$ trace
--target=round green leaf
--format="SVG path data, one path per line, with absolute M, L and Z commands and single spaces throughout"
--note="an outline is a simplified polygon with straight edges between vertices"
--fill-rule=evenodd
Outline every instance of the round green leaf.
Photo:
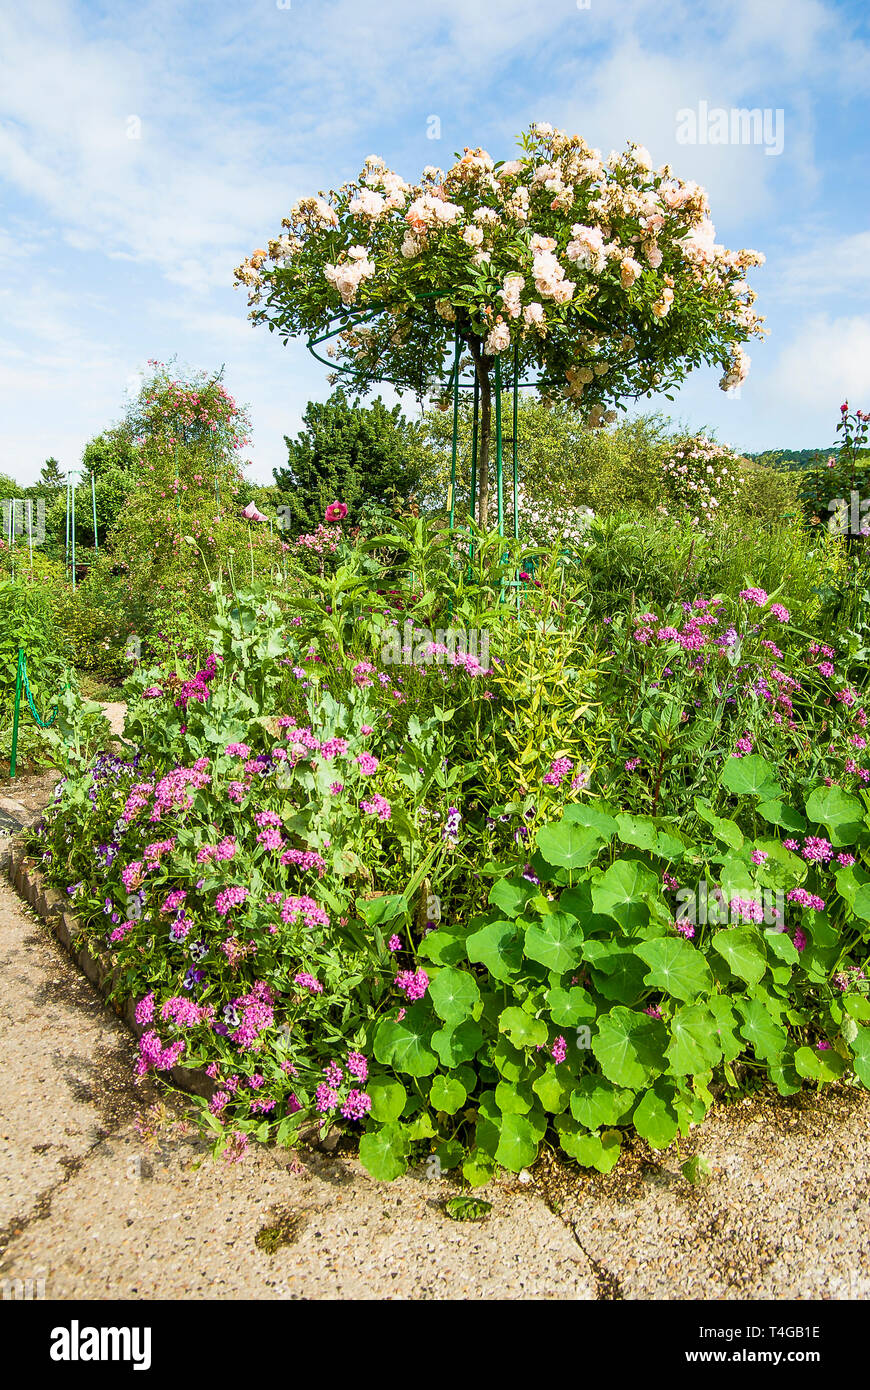
M 372 1118 L 384 1124 L 395 1121 L 402 1115 L 407 1099 L 407 1093 L 404 1087 L 397 1079 L 385 1076 L 372 1078 L 366 1085 L 366 1089 L 372 1101 L 371 1112 Z
M 469 1017 L 480 998 L 480 991 L 472 975 L 467 971 L 448 967 L 439 971 L 430 984 L 429 993 L 432 1006 L 445 1023 L 456 1024 Z
M 465 1087 L 456 1078 L 438 1074 L 434 1079 L 430 1089 L 429 1098 L 431 1104 L 436 1111 L 454 1115 L 465 1103 L 468 1093 Z
M 616 1085 L 637 1089 L 647 1086 L 656 1074 L 665 1070 L 666 1062 L 664 1051 L 667 1035 L 661 1021 L 618 1005 L 600 1019 L 598 1032 L 592 1041 L 592 1050 L 605 1076 Z
M 840 847 L 854 843 L 863 829 L 864 815 L 864 804 L 838 786 L 818 786 L 806 800 L 806 812 L 811 821 L 822 825 L 827 829 L 833 846 Z
M 543 825 L 537 833 L 537 849 L 546 861 L 553 866 L 571 870 L 588 865 L 596 858 L 604 842 L 603 838 L 596 828 L 580 826 L 574 822 L 564 820 L 556 824 Z
M 691 1001 L 701 993 L 710 993 L 713 983 L 709 968 L 703 955 L 686 940 L 678 936 L 653 939 L 640 944 L 634 948 L 635 952 L 651 968 L 644 981 L 647 986 L 659 989 L 682 1001 Z
M 366 1171 L 378 1181 L 391 1181 L 400 1176 L 406 1171 L 409 1142 L 403 1128 L 396 1124 L 390 1124 L 362 1136 L 359 1147 L 359 1157 Z
M 375 1034 L 374 1043 L 374 1055 L 379 1062 L 412 1076 L 419 1077 L 430 1075 L 436 1070 L 438 1059 L 430 1047 L 433 1031 L 433 1024 L 427 1008 L 421 1002 L 410 1006 L 402 1020 L 383 1020 Z
M 527 958 L 537 961 L 553 972 L 561 974 L 578 966 L 582 958 L 583 934 L 578 922 L 564 913 L 554 912 L 534 921 L 526 929 L 524 951 Z
M 518 1048 L 535 1047 L 546 1043 L 548 1035 L 547 1027 L 543 1020 L 536 1019 L 519 1007 L 509 1007 L 499 1015 L 499 1030 L 506 1034 L 511 1043 Z
M 757 984 L 765 973 L 767 962 L 763 941 L 757 930 L 749 927 L 738 927 L 715 932 L 712 939 L 712 947 L 727 963 L 733 973 L 751 985 Z

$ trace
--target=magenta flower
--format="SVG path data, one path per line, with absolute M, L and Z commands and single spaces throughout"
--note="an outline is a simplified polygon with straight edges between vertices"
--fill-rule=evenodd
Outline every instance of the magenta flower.
M 347 506 L 343 503 L 336 501 L 328 505 L 325 512 L 325 522 L 328 524 L 333 524 L 346 518 L 348 511 Z

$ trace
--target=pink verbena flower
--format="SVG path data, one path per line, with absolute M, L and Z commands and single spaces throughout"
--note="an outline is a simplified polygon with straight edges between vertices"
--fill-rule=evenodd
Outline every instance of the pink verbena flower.
M 314 994 L 323 994 L 323 986 L 317 979 L 307 972 L 299 972 L 294 977 L 294 982 L 301 987 L 307 989 Z
M 413 972 L 408 970 L 399 972 L 396 976 L 394 982 L 397 988 L 405 994 L 409 1002 L 417 1001 L 425 995 L 429 985 L 429 977 L 421 967 Z

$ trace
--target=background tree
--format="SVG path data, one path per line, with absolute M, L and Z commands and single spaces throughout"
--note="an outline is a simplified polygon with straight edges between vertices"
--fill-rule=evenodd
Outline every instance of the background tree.
M 654 171 L 648 152 L 637 144 L 605 161 L 580 138 L 538 123 L 520 138 L 521 157 L 497 163 L 483 150 L 466 150 L 449 171 L 428 167 L 414 187 L 371 156 L 357 180 L 330 194 L 301 200 L 282 223 L 286 231 L 237 268 L 236 280 L 248 288 L 252 320 L 267 323 L 282 339 L 338 332 L 329 350 L 360 391 L 384 379 L 423 398 L 442 382 L 456 336 L 479 385 L 481 421 L 477 513 L 481 525 L 488 524 L 490 481 L 489 463 L 495 365 L 511 371 L 517 353 L 520 377 L 540 384 L 544 395 L 582 405 L 590 425 L 601 425 L 616 402 L 671 389 L 703 361 L 721 365 L 723 390 L 740 384 L 750 363 L 740 344 L 763 331 L 744 272 L 764 259 L 753 251 L 732 252 L 717 243 L 704 189 L 675 177 L 667 165 Z
M 305 427 L 294 440 L 285 436 L 288 452 L 288 466 L 274 470 L 279 506 L 288 507 L 292 520 L 290 529 L 297 534 L 313 531 L 323 521 L 326 507 L 336 499 L 347 504 L 351 521 L 358 519 L 360 510 L 367 504 L 387 506 L 408 502 L 418 483 L 421 470 L 422 433 L 420 427 L 408 422 L 398 405 L 389 410 L 379 397 L 368 406 L 350 400 L 343 389 L 336 389 L 326 402 L 310 402 L 303 417 Z
M 39 487 L 44 491 L 47 489 L 52 491 L 59 490 L 64 487 L 64 475 L 56 458 L 52 456 L 45 461 L 40 473 Z

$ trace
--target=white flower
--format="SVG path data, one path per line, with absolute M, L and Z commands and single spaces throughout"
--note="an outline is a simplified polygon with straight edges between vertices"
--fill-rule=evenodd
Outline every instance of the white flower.
M 348 206 L 350 212 L 354 215 L 361 215 L 375 220 L 382 215 L 385 210 L 385 201 L 381 194 L 370 188 L 360 189 L 359 194 L 351 200 Z
M 496 322 L 485 339 L 485 352 L 491 356 L 499 354 L 510 347 L 510 331 L 508 325 L 503 322 Z
M 480 227 L 470 225 L 465 228 L 461 234 L 463 240 L 469 247 L 477 247 L 481 246 L 484 238 L 484 233 Z

